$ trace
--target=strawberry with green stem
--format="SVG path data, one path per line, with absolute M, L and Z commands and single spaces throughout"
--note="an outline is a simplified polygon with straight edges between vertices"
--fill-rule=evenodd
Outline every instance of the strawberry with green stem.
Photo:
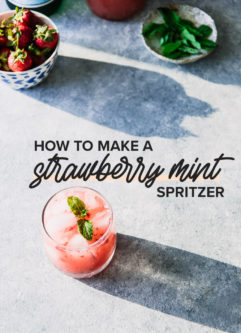
M 42 64 L 46 59 L 48 54 L 51 50 L 49 48 L 43 49 L 42 50 L 37 47 L 34 43 L 32 43 L 28 46 L 28 50 L 31 52 L 31 56 L 33 61 L 34 66 L 38 66 Z
M 9 71 L 10 71 L 10 69 L 8 65 L 8 60 L 10 53 L 11 52 L 9 48 L 4 48 L 0 50 L 0 70 Z
M 47 48 L 51 50 L 53 50 L 57 44 L 58 40 L 58 35 L 57 31 L 53 27 L 45 25 L 36 25 L 36 28 L 34 32 L 34 41 L 36 45 L 37 46 L 41 49 L 45 49 Z
M 18 48 L 22 49 L 27 47 L 27 46 L 31 41 L 33 37 L 33 31 L 30 27 L 21 24 L 21 25 L 16 26 L 13 30 L 14 41 L 13 43 L 16 48 Z
M 5 34 L 5 30 L 4 28 L 0 28 L 0 47 L 3 47 L 7 45 L 8 40 Z
M 25 71 L 31 68 L 32 64 L 32 59 L 28 51 L 26 51 L 23 49 L 17 49 L 16 51 L 12 51 L 9 56 L 8 61 L 8 65 L 10 69 L 14 72 L 20 72 Z
M 18 7 L 15 9 L 16 11 L 15 15 L 11 17 L 11 19 L 15 25 L 25 25 L 31 27 L 35 26 L 36 22 L 36 18 L 34 14 L 28 9 L 23 9 L 25 8 L 19 9 Z

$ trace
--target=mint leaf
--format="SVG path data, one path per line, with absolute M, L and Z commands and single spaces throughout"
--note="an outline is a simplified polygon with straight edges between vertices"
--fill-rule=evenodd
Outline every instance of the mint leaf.
M 201 47 L 206 50 L 210 50 L 214 49 L 217 45 L 216 43 L 212 41 L 207 39 L 203 39 L 201 42 Z
M 149 34 L 159 25 L 155 23 L 151 23 L 149 24 L 148 25 L 144 27 L 142 32 L 143 36 L 149 36 Z
M 164 37 L 161 37 L 160 42 L 160 48 L 165 42 Z
M 90 241 L 92 240 L 93 236 L 93 225 L 91 221 L 83 219 L 81 219 L 77 221 L 78 225 L 79 232 L 81 233 L 84 238 Z
M 184 19 L 181 19 L 180 24 L 185 27 L 194 27 L 194 23 L 192 21 Z
M 169 33 L 167 33 L 164 37 L 165 43 L 167 43 L 169 39 Z
M 172 28 L 176 27 L 180 22 L 180 18 L 176 12 L 171 10 L 167 8 L 160 8 L 159 11 L 161 13 L 164 20 L 167 25 Z
M 180 47 L 179 50 L 185 53 L 193 54 L 197 54 L 201 52 L 198 50 L 199 49 L 189 47 L 184 45 Z
M 208 37 L 212 34 L 212 30 L 209 26 L 205 25 L 202 25 L 198 27 L 198 31 L 202 34 L 202 36 L 207 38 Z
M 148 37 L 153 35 L 157 32 L 161 34 L 161 36 L 165 34 L 167 30 L 167 25 L 165 23 L 159 24 L 154 23 L 150 23 L 145 28 L 144 27 L 142 32 L 143 36 Z
M 143 29 L 143 36 L 146 37 L 150 37 L 156 34 L 159 34 L 160 36 L 161 37 L 165 35 L 167 31 L 167 25 L 165 23 L 161 24 L 155 24 L 153 23 L 147 26 Z
M 187 57 L 193 54 L 200 54 L 202 49 L 205 50 L 211 50 L 217 46 L 216 43 L 207 39 L 212 33 L 212 28 L 204 24 L 198 27 L 195 26 L 194 22 L 187 19 L 182 19 L 178 14 L 178 10 L 172 10 L 168 8 L 164 7 L 163 9 L 162 7 L 158 9 L 165 23 L 160 24 L 153 22 L 149 24 L 143 29 L 142 33 L 146 38 L 150 38 L 154 35 L 158 39 L 162 55 L 172 59 L 177 59 Z
M 189 31 L 189 32 L 197 37 L 203 37 L 203 35 L 200 30 L 194 27 L 189 26 L 185 28 Z
M 167 25 L 164 23 L 160 25 L 153 30 L 152 31 L 149 35 L 149 37 L 155 35 L 157 33 L 158 33 L 160 37 L 164 36 L 167 31 Z
M 187 53 L 182 52 L 182 51 L 177 50 L 172 53 L 164 56 L 168 57 L 166 58 L 175 59 L 179 59 L 189 56 L 189 54 Z
M 68 196 L 67 202 L 71 210 L 76 216 L 81 217 L 83 216 L 80 214 L 83 214 L 82 211 L 86 211 L 86 207 L 83 201 L 78 198 L 79 197 L 70 196 L 69 198 Z
M 162 51 L 163 55 L 167 56 L 168 55 L 175 51 L 176 50 L 180 47 L 182 43 L 181 41 L 176 41 L 178 42 L 171 43 L 173 42 L 165 44 L 162 48 Z
M 195 36 L 186 29 L 184 29 L 181 33 L 181 38 L 184 39 L 188 40 L 192 46 L 193 46 L 198 49 L 201 49 L 201 44 L 196 40 Z
M 80 218 L 77 222 L 79 231 L 82 235 L 82 236 L 88 240 L 92 240 L 93 236 L 93 225 L 91 221 L 84 219 L 85 216 L 87 216 L 88 212 L 86 208 L 85 203 L 77 197 L 71 196 L 67 198 L 67 202 L 72 212 L 73 212 L 75 216 Z

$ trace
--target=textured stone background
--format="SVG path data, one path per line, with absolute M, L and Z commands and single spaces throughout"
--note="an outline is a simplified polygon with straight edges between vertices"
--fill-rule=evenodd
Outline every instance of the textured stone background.
M 241 5 L 240 1 L 184 1 L 202 8 L 212 15 L 217 24 L 220 46 L 211 56 L 197 63 L 179 67 L 159 61 L 145 49 L 139 34 L 141 22 L 149 9 L 157 7 L 162 1 L 150 1 L 143 12 L 128 22 L 108 22 L 93 16 L 83 0 L 69 1 L 65 0 L 53 18 L 60 30 L 62 43 L 58 62 L 47 80 L 34 89 L 16 92 L 1 84 L 1 120 L 0 124 L 1 146 L 1 185 L 0 280 L 0 331 L 5 333 L 74 332 L 161 332 L 166 333 L 241 332 L 241 245 L 240 186 L 241 64 Z M 214 184 L 225 187 L 225 199 L 210 198 L 164 199 L 156 198 L 156 187 L 178 185 L 165 180 L 149 189 L 138 183 L 110 182 L 72 183 L 93 187 L 101 192 L 112 204 L 119 236 L 116 255 L 110 266 L 101 274 L 89 280 L 79 281 L 65 276 L 53 268 L 46 258 L 41 239 L 41 212 L 46 201 L 53 193 L 71 184 L 59 184 L 49 181 L 32 190 L 27 187 L 32 179 L 35 164 L 52 156 L 50 152 L 34 152 L 33 140 L 72 140 L 81 139 L 138 140 L 142 143 L 149 137 L 155 151 L 143 154 L 147 162 L 157 161 L 167 168 L 184 156 L 190 163 L 197 157 L 206 163 L 222 153 L 236 158 L 235 162 L 225 164 L 220 179 Z M 76 163 L 103 157 L 104 153 L 79 153 L 71 149 L 66 155 Z M 114 153 L 110 159 L 116 162 L 124 153 Z M 142 153 L 125 153 L 133 161 Z M 1 0 L 0 12 L 8 7 Z M 205 182 L 209 187 L 215 183 Z

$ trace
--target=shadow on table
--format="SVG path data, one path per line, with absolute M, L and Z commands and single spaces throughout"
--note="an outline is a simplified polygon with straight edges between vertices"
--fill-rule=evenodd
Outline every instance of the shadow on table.
M 97 276 L 90 279 L 80 281 L 92 287 L 110 294 L 155 310 L 214 328 L 234 333 L 241 332 L 241 269 L 221 262 L 175 248 L 165 246 L 146 240 L 119 234 L 116 254 L 112 262 L 107 269 Z
M 140 26 L 148 12 L 152 9 L 160 6 L 160 0 L 149 0 L 145 9 L 137 15 L 125 22 L 113 22 L 101 19 L 92 14 L 83 0 L 72 1 L 64 0 L 61 9 L 54 17 L 63 34 L 63 39 L 73 42 L 75 44 L 80 44 L 84 46 L 148 62 L 159 64 L 172 68 L 176 68 L 176 65 L 164 62 L 157 59 L 146 50 L 141 39 L 140 32 Z M 212 16 L 215 21 L 218 31 L 218 48 L 213 54 L 196 63 L 185 65 L 178 69 L 186 72 L 191 73 L 208 81 L 223 84 L 241 85 L 241 55 L 240 48 L 241 22 L 240 18 L 241 6 L 241 2 L 237 0 L 228 1 L 224 0 L 214 1 L 186 0 L 175 0 L 175 3 L 180 3 L 189 4 L 200 8 Z M 162 0 L 162 6 L 165 2 L 170 4 L 170 0 Z
M 177 138 L 193 134 L 181 127 L 184 117 L 189 116 L 206 117 L 215 111 L 207 103 L 191 97 L 187 95 L 181 85 L 167 76 L 132 68 L 99 62 L 63 57 L 59 57 L 56 65 L 47 80 L 35 88 L 22 92 L 38 100 L 82 118 L 118 131 L 137 136 L 142 136 L 147 137 L 156 136 L 168 138 Z

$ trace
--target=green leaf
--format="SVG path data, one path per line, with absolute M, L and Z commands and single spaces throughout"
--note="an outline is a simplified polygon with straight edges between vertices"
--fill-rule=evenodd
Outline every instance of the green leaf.
M 183 51 L 176 50 L 176 51 L 170 54 L 166 55 L 167 58 L 174 59 L 178 59 L 189 56 L 189 54 L 187 53 L 181 52 Z
M 93 236 L 93 225 L 91 221 L 83 219 L 81 219 L 77 221 L 78 225 L 79 232 L 81 233 L 84 238 L 90 241 L 92 240 Z
M 176 50 L 180 47 L 182 43 L 181 41 L 176 41 L 178 42 L 171 43 L 173 42 L 165 44 L 162 48 L 162 54 L 166 56 L 170 54 Z
M 189 32 L 197 37 L 203 37 L 202 33 L 197 29 L 197 28 L 189 26 L 185 28 L 189 31 Z
M 169 34 L 171 33 L 167 33 L 164 37 L 161 37 L 160 42 L 160 47 L 167 43 L 169 39 Z
M 199 49 L 189 47 L 184 45 L 180 47 L 179 50 L 185 53 L 193 54 L 197 54 L 201 52 L 198 50 Z
M 168 42 L 172 43 L 176 41 L 175 38 L 176 40 L 175 36 L 175 32 L 171 31 L 170 30 L 168 38 Z
M 164 20 L 167 25 L 171 28 L 173 28 L 180 23 L 180 18 L 176 12 L 167 8 L 160 8 L 159 11 L 161 13 Z
M 185 39 L 183 39 L 182 42 L 183 45 L 189 46 L 189 44 L 187 40 Z
M 164 37 L 161 37 L 160 42 L 160 48 L 163 44 L 164 46 L 165 41 Z
M 164 23 L 160 24 L 155 23 L 151 23 L 144 27 L 142 33 L 144 37 L 148 37 L 156 33 L 157 32 L 161 33 L 162 36 L 166 31 L 167 27 L 168 26 Z
M 207 39 L 203 39 L 202 41 L 201 39 L 201 47 L 206 50 L 210 50 L 214 49 L 217 45 L 216 43 L 212 41 Z
M 67 202 L 71 210 L 76 216 L 81 217 L 82 217 L 81 214 L 83 210 L 86 210 L 86 207 L 83 201 L 78 198 L 79 197 L 70 196 L 69 198 L 68 196 Z
M 161 36 L 160 37 L 164 36 L 167 31 L 167 25 L 164 23 L 162 24 L 158 27 L 157 27 L 153 30 L 152 31 L 149 35 L 149 37 L 150 37 L 157 33 Z
M 199 26 L 198 30 L 202 35 L 202 36 L 207 38 L 208 37 L 212 34 L 212 28 L 208 27 L 210 26 L 204 25 L 200 25 L 202 26 Z
M 181 25 L 185 27 L 194 27 L 194 26 L 193 22 L 189 20 L 181 19 L 180 22 Z
M 164 42 L 167 43 L 169 39 L 169 33 L 167 33 L 164 37 Z
M 201 45 L 196 39 L 194 35 L 190 33 L 187 29 L 184 29 L 181 33 L 181 38 L 184 39 L 188 40 L 192 46 L 193 46 L 198 49 L 201 49 Z

